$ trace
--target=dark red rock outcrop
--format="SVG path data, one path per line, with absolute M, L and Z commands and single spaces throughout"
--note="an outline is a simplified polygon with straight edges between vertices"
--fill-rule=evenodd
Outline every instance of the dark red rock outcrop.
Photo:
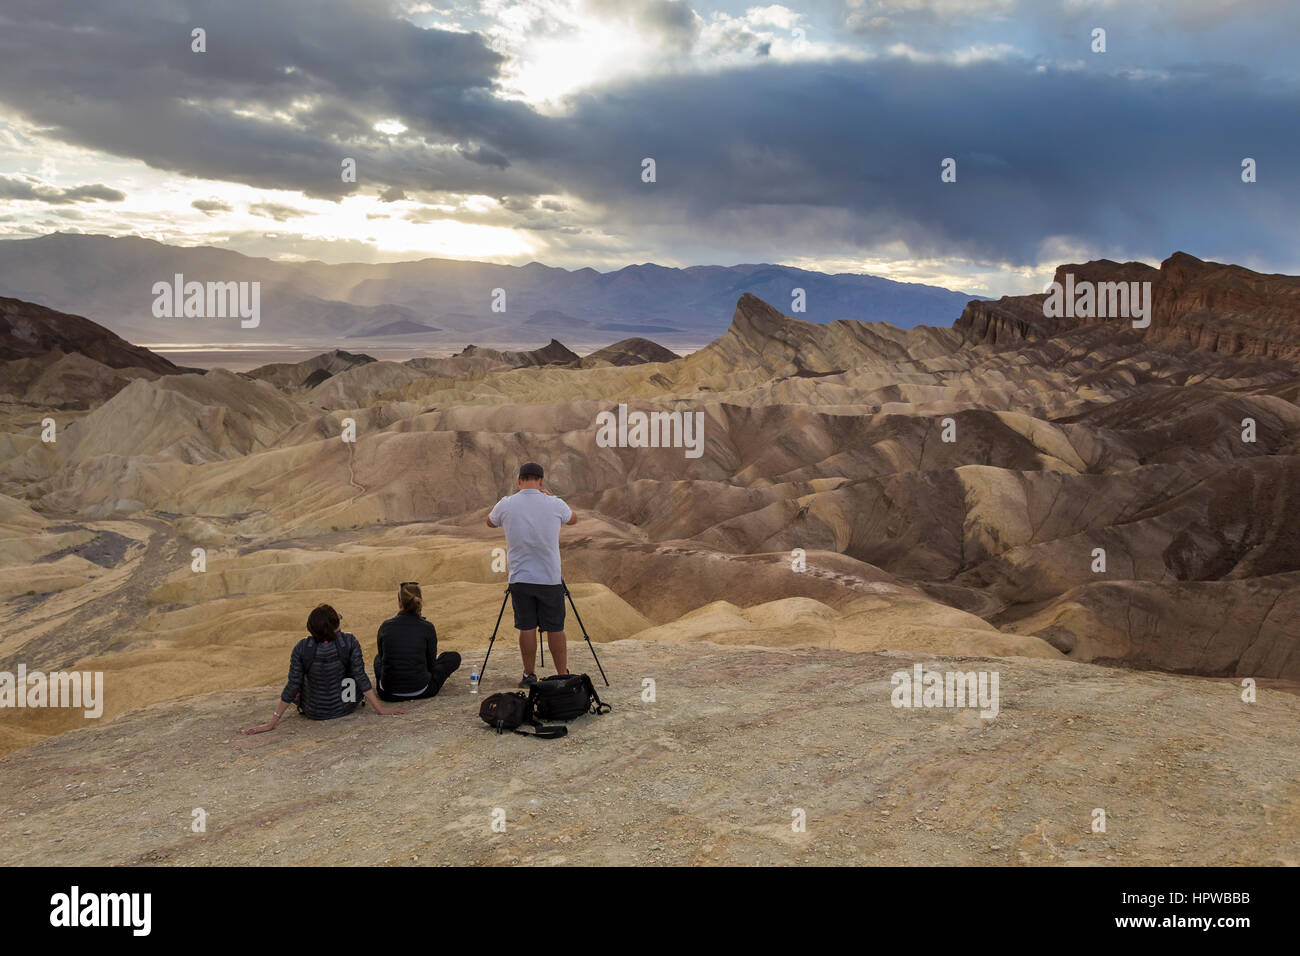
M 0 361 L 40 357 L 54 351 L 82 354 L 112 368 L 140 368 L 160 374 L 177 374 L 194 370 L 182 368 L 144 347 L 133 345 L 101 325 L 83 317 L 57 311 L 19 299 L 0 297 Z
M 1108 260 L 1062 265 L 1056 270 L 1055 281 L 1064 283 L 1067 273 L 1077 282 L 1151 281 L 1152 303 L 1151 327 L 1140 332 L 1153 341 L 1186 342 L 1194 347 L 1227 354 L 1292 359 L 1300 358 L 1300 276 L 1257 273 L 1244 267 L 1208 262 L 1179 251 L 1164 261 L 1158 270 L 1139 262 L 1118 263 Z M 1131 327 L 1124 320 L 1109 318 L 1051 318 L 1043 315 L 1044 293 L 970 302 L 953 326 L 971 342 L 1004 346 L 1053 335 L 1082 325 L 1111 322 L 1119 329 Z

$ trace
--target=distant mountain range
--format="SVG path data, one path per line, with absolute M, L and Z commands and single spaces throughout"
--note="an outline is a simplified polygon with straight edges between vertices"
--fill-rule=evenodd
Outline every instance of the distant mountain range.
M 65 409 L 86 409 L 106 402 L 134 380 L 207 373 L 202 369 L 178 366 L 149 348 L 133 345 L 94 321 L 20 300 L 0 296 L 0 403 L 28 404 Z M 635 337 L 615 342 L 583 358 L 552 337 L 547 345 L 534 350 L 506 351 L 470 345 L 449 358 L 414 357 L 402 363 L 381 362 L 368 355 L 335 348 L 299 362 L 276 362 L 256 367 L 239 376 L 284 390 L 315 389 L 336 376 L 349 381 L 314 393 L 324 401 L 354 401 L 431 376 L 454 379 L 516 369 L 549 366 L 572 369 L 627 366 L 672 361 L 680 356 L 654 342 Z M 340 374 L 373 365 L 369 377 Z
M 807 309 L 797 317 L 820 323 L 841 319 L 887 321 L 905 329 L 921 324 L 950 326 L 975 296 L 942 288 L 855 274 L 832 275 L 777 265 L 700 266 L 680 269 L 642 263 L 605 274 L 589 268 L 572 271 L 534 263 L 518 266 L 436 259 L 377 265 L 279 262 L 210 247 L 182 248 L 145 239 L 56 233 L 41 238 L 0 241 L 0 294 L 88 317 L 135 343 L 309 343 L 325 345 L 380 338 L 390 345 L 447 346 L 472 341 L 482 344 L 528 345 L 561 333 L 569 344 L 602 346 L 629 334 L 652 334 L 659 340 L 702 342 L 723 333 L 739 296 L 747 291 L 792 312 L 795 289 L 803 289 Z M 242 328 L 237 318 L 157 318 L 153 313 L 155 283 L 172 283 L 177 274 L 197 283 L 260 282 L 260 321 L 256 328 Z

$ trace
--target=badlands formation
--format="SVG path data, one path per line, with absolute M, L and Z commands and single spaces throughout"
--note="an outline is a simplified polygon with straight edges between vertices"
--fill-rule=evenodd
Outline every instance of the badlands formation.
M 82 347 L 47 330 L 83 320 L 0 299 L 0 671 L 103 671 L 103 716 L 50 707 L 0 710 L 0 766 L 23 785 L 0 804 L 0 837 L 36 862 L 641 862 L 1294 863 L 1300 824 L 1300 447 L 1300 281 L 1174 255 L 1159 268 L 1103 262 L 1061 267 L 1078 278 L 1153 282 L 1153 321 L 1043 318 L 1042 295 L 971 303 L 952 328 L 804 322 L 744 294 L 725 335 L 684 358 L 637 338 L 581 358 L 557 341 L 531 353 L 469 348 L 454 357 L 394 363 L 342 351 L 242 374 L 182 370 L 88 322 Z M 333 603 L 370 658 L 399 580 L 420 580 L 443 647 L 480 661 L 503 595 L 499 535 L 482 522 L 525 458 L 545 463 L 548 485 L 581 515 L 561 536 L 566 578 L 611 679 L 612 715 L 582 719 L 562 742 L 490 736 L 459 673 L 441 696 L 389 721 L 365 712 L 319 725 L 292 716 L 272 735 L 237 736 L 270 711 L 310 607 Z M 891 707 L 891 674 L 914 666 L 1000 673 L 1001 714 Z M 596 440 L 598 415 L 673 411 L 703 423 L 698 457 L 679 447 L 620 447 Z M 484 687 L 504 690 L 519 671 L 507 614 Z M 596 671 L 571 622 L 570 666 Z M 505 806 L 512 834 L 490 835 L 486 814 Z M 402 822 L 380 836 L 364 817 L 381 811 Z M 192 807 L 213 815 L 206 836 L 189 832 Z M 1109 833 L 1089 831 L 1095 807 L 1109 808 Z M 808 834 L 791 832 L 791 807 L 807 810 Z M 643 700 L 643 679 L 656 680 L 657 701 Z

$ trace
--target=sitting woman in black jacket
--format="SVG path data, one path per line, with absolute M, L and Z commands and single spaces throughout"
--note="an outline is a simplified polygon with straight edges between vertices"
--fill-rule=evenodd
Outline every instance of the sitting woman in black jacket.
M 247 735 L 273 730 L 289 706 L 295 705 L 303 715 L 313 719 L 332 719 L 352 712 L 358 705 L 357 693 L 363 694 L 376 713 L 384 716 L 405 714 L 402 709 L 385 707 L 377 699 L 364 669 L 363 656 L 359 642 L 353 635 L 340 631 L 341 618 L 332 606 L 323 604 L 312 610 L 307 623 L 309 636 L 297 642 L 292 651 L 288 680 L 271 720 L 242 732 Z
M 461 656 L 454 651 L 437 654 L 437 637 L 434 625 L 422 616 L 422 594 L 417 582 L 403 582 L 398 591 L 399 614 L 381 624 L 377 636 L 378 652 L 374 664 L 380 700 L 388 701 L 428 698 L 436 695 L 448 677 L 460 666 Z

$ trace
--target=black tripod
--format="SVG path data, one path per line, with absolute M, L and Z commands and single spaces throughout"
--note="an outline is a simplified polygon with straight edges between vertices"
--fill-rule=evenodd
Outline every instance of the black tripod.
M 561 584 L 585 639 L 591 651 L 605 685 L 609 687 L 609 682 L 598 659 L 591 640 L 582 622 L 576 606 L 567 585 L 562 580 Z M 481 683 L 499 627 L 503 615 L 506 602 L 509 598 L 510 588 L 507 586 L 496 624 L 492 634 L 484 661 L 479 673 L 479 678 Z M 544 650 L 542 650 L 541 662 L 544 667 Z M 539 650 L 543 644 L 539 639 Z

